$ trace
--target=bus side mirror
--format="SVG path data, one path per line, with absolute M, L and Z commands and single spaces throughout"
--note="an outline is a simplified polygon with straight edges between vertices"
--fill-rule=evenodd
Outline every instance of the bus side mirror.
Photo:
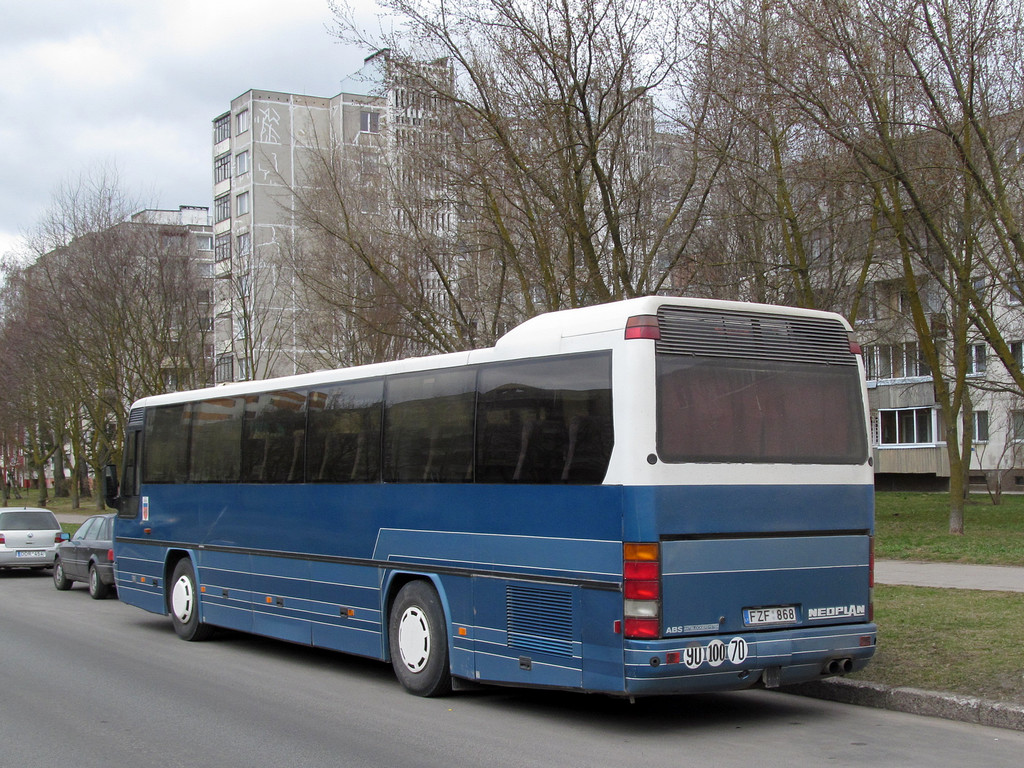
M 105 466 L 103 476 L 105 501 L 108 507 L 119 510 L 121 499 L 119 493 L 119 486 L 116 465 L 109 464 Z

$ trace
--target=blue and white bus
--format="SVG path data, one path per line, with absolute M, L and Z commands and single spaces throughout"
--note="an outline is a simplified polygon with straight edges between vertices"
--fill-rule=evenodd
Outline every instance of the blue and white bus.
M 538 316 L 509 332 L 492 348 L 148 397 L 131 407 L 116 506 L 116 581 L 121 601 L 170 617 L 179 636 L 196 641 L 223 627 L 389 661 L 402 685 L 418 695 L 440 695 L 467 681 L 591 691 L 632 697 L 784 685 L 854 671 L 866 665 L 877 643 L 873 616 L 873 490 L 862 363 L 848 325 L 839 315 L 772 306 L 650 297 Z

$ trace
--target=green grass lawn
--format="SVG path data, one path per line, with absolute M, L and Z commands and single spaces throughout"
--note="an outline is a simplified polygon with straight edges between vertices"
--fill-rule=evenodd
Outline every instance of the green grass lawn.
M 850 677 L 888 685 L 967 694 L 986 699 L 1024 704 L 1024 655 L 1020 650 L 1020 638 L 1024 633 L 1024 593 L 991 592 L 880 585 L 875 588 L 875 618 L 879 628 L 877 652 L 870 666 Z
M 992 505 L 987 496 L 972 496 L 965 509 L 965 532 L 963 536 L 950 535 L 948 495 L 942 494 L 881 492 L 876 495 L 876 526 L 875 549 L 877 558 L 1024 566 L 1024 496 L 1004 495 L 1001 505 Z

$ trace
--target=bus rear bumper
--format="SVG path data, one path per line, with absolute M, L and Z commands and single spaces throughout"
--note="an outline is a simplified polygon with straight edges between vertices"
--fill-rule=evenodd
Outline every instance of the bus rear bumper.
M 872 623 L 842 625 L 647 641 L 628 640 L 625 645 L 626 693 L 634 696 L 716 691 L 741 690 L 755 686 L 774 687 L 816 680 L 857 671 L 865 667 L 874 653 L 877 639 L 877 626 Z

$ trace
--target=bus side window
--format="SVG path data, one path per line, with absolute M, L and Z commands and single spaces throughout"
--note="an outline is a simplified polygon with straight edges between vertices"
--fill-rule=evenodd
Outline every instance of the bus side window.
M 246 397 L 242 434 L 241 482 L 258 483 L 284 483 L 301 481 L 305 445 L 306 393 L 299 391 L 284 390 Z
M 384 480 L 390 482 L 473 482 L 473 415 L 475 395 L 475 370 L 463 368 L 389 377 L 386 400 L 384 443 Z
M 350 482 L 377 482 L 380 477 L 381 418 L 383 394 L 383 379 L 350 382 L 322 388 L 310 394 L 306 466 L 306 475 L 309 482 L 345 483 Z
M 236 483 L 240 480 L 241 456 L 241 432 L 245 401 L 243 397 L 222 397 L 196 403 L 192 423 L 189 482 Z
M 477 422 L 476 478 L 478 482 L 549 483 L 601 483 L 606 472 L 612 446 L 610 355 L 602 353 L 489 365 L 481 368 Z
M 152 408 L 147 411 L 145 422 L 142 457 L 142 477 L 144 483 L 183 483 L 188 480 L 187 461 L 188 439 L 192 406 L 183 404 Z
M 139 449 L 139 430 L 132 430 L 127 432 L 123 452 L 124 470 L 121 491 L 121 495 L 125 497 L 138 496 L 140 479 L 139 466 L 140 462 Z

